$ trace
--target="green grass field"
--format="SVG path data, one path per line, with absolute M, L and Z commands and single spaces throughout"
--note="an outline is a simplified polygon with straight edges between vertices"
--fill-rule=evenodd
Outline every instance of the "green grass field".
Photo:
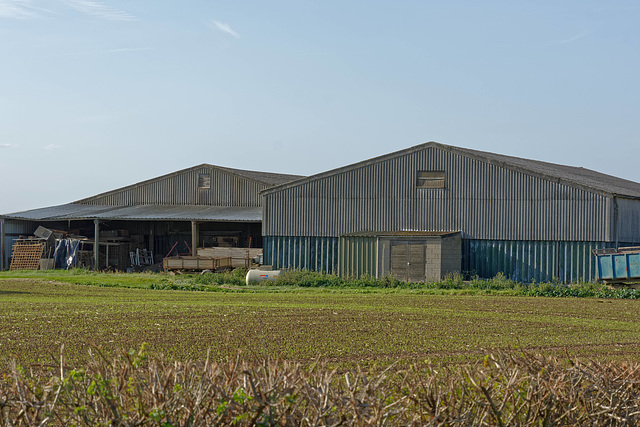
M 67 361 L 86 361 L 89 348 L 98 348 L 107 355 L 122 349 L 137 348 L 145 342 L 150 353 L 177 359 L 205 359 L 208 349 L 214 359 L 234 358 L 239 351 L 246 359 L 259 359 L 267 356 L 306 362 L 318 358 L 339 364 L 387 364 L 394 361 L 455 361 L 476 360 L 495 348 L 526 348 L 538 353 L 563 355 L 566 350 L 572 356 L 602 360 L 640 360 L 640 301 L 587 298 L 552 298 L 450 293 L 436 294 L 369 289 L 308 289 L 273 287 L 237 288 L 211 285 L 208 289 L 218 292 L 197 292 L 143 289 L 156 282 L 181 280 L 157 275 L 75 275 L 72 283 L 60 283 L 54 273 L 20 278 L 4 272 L 0 277 L 0 364 L 15 358 L 21 363 L 49 362 L 64 344 Z

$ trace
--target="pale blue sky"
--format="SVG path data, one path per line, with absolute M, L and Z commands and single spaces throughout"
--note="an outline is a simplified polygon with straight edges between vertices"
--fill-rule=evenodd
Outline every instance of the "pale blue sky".
M 432 140 L 446 144 L 589 168 L 640 182 L 640 25 L 640 4 L 636 1 L 283 1 L 214 1 L 0 0 L 0 214 L 65 203 L 205 162 L 237 168 L 309 175 Z

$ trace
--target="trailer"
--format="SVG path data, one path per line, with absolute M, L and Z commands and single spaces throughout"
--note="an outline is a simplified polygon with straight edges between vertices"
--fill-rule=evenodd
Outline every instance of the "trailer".
M 173 270 L 198 271 L 208 270 L 215 271 L 223 271 L 232 269 L 232 262 L 231 257 L 219 257 L 185 256 L 179 256 L 177 257 L 167 257 L 163 259 L 163 268 L 165 272 Z
M 596 278 L 608 284 L 625 284 L 640 281 L 640 247 L 627 247 L 599 249 L 592 250 L 592 252 L 596 258 Z

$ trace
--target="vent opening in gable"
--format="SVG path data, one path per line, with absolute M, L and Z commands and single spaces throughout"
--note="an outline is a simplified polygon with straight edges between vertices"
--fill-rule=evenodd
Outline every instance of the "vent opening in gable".
M 445 188 L 445 171 L 417 171 L 417 177 L 416 188 Z
M 211 175 L 209 174 L 199 174 L 198 177 L 198 189 L 210 189 L 211 187 Z

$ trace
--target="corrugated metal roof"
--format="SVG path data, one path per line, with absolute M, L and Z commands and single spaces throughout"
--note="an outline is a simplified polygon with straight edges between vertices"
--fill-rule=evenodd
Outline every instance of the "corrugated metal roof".
M 223 170 L 257 181 L 272 185 L 279 185 L 300 179 L 305 178 L 305 176 L 284 174 L 266 172 L 242 170 L 211 165 L 209 166 Z
M 203 169 L 204 168 L 218 170 L 225 174 L 242 178 L 251 182 L 255 182 L 265 187 L 270 187 L 275 185 L 279 185 L 304 178 L 304 176 L 273 173 L 235 169 L 218 166 L 204 163 L 200 165 L 181 170 L 164 175 L 112 190 L 72 202 L 74 203 L 90 203 L 99 199 L 103 199 L 108 196 L 123 193 L 132 190 L 142 188 L 146 186 L 161 182 L 181 176 L 187 175 L 191 172 Z
M 432 147 L 464 156 L 469 157 L 510 169 L 538 176 L 576 186 L 601 192 L 634 198 L 640 198 L 640 183 L 631 181 L 583 168 L 550 163 L 458 147 L 451 146 L 434 142 L 429 142 L 363 161 L 287 183 L 282 184 L 263 190 L 260 194 L 269 194 L 274 193 L 282 189 L 289 188 L 309 182 L 387 160 Z
M 37 220 L 41 221 L 94 219 L 113 220 L 178 220 L 260 222 L 262 214 L 260 207 L 222 207 L 200 206 L 150 205 L 141 205 L 124 207 L 120 206 L 90 205 L 71 203 L 68 204 L 2 215 L 3 218 L 12 219 L 18 219 Z
M 339 237 L 443 237 L 456 235 L 462 233 L 459 231 L 410 231 L 407 230 L 403 231 L 368 231 L 356 232 L 343 235 Z
M 440 144 L 436 144 L 441 148 L 472 155 L 478 158 L 502 165 L 527 171 L 548 177 L 556 178 L 569 183 L 573 183 L 605 192 L 628 197 L 640 198 L 640 183 L 634 182 L 581 167 L 568 166 L 540 161 L 521 158 L 474 150 L 470 149 L 447 146 Z

